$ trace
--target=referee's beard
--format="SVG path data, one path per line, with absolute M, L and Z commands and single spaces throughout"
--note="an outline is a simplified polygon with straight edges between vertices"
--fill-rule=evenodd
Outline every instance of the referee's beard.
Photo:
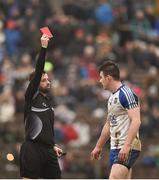
M 46 86 L 48 87 L 43 88 L 45 87 L 39 87 L 40 92 L 45 93 L 43 94 L 48 94 L 50 91 L 50 86 Z

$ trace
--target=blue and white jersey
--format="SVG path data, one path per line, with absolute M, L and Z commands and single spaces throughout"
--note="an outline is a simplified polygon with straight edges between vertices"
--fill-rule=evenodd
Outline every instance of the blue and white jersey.
M 108 119 L 110 122 L 110 129 L 111 145 L 111 149 L 117 149 L 122 148 L 125 142 L 128 132 L 130 124 L 130 119 L 128 116 L 127 110 L 130 109 L 134 108 L 139 106 L 139 102 L 138 97 L 134 94 L 130 88 L 125 85 L 122 85 L 119 89 L 110 96 L 108 102 Z M 139 136 L 137 135 L 132 144 L 132 148 L 138 150 L 142 149 L 141 148 L 141 144 L 139 138 Z

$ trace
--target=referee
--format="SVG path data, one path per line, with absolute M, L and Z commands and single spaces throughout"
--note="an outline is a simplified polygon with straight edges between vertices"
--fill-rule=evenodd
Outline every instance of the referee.
M 58 148 L 55 144 L 54 139 L 54 109 L 52 105 L 51 99 L 47 96 L 50 89 L 50 83 L 48 77 L 48 75 L 44 72 L 45 56 L 49 40 L 48 36 L 44 34 L 41 38 L 41 48 L 39 56 L 37 61 L 35 70 L 30 76 L 30 82 L 26 91 L 25 96 L 24 123 L 25 121 L 25 140 L 21 147 L 20 156 L 20 176 L 23 178 L 29 178 L 34 179 L 34 178 L 57 179 L 61 179 L 61 172 L 57 158 L 61 156 L 63 152 L 62 149 Z

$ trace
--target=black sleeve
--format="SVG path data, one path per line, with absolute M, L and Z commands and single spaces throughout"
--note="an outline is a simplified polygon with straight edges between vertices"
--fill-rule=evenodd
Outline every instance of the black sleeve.
M 40 52 L 36 65 L 35 71 L 35 75 L 34 77 L 29 84 L 25 94 L 25 100 L 27 101 L 31 101 L 34 95 L 37 91 L 39 86 L 42 74 L 44 69 L 45 59 L 46 52 L 46 48 L 44 48 L 42 47 L 40 51 Z

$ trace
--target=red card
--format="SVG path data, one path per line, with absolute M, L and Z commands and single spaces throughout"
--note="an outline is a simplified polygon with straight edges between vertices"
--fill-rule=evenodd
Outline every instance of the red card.
M 44 34 L 48 35 L 49 38 L 52 38 L 53 36 L 53 35 L 47 26 L 45 27 L 40 28 L 40 31 Z

